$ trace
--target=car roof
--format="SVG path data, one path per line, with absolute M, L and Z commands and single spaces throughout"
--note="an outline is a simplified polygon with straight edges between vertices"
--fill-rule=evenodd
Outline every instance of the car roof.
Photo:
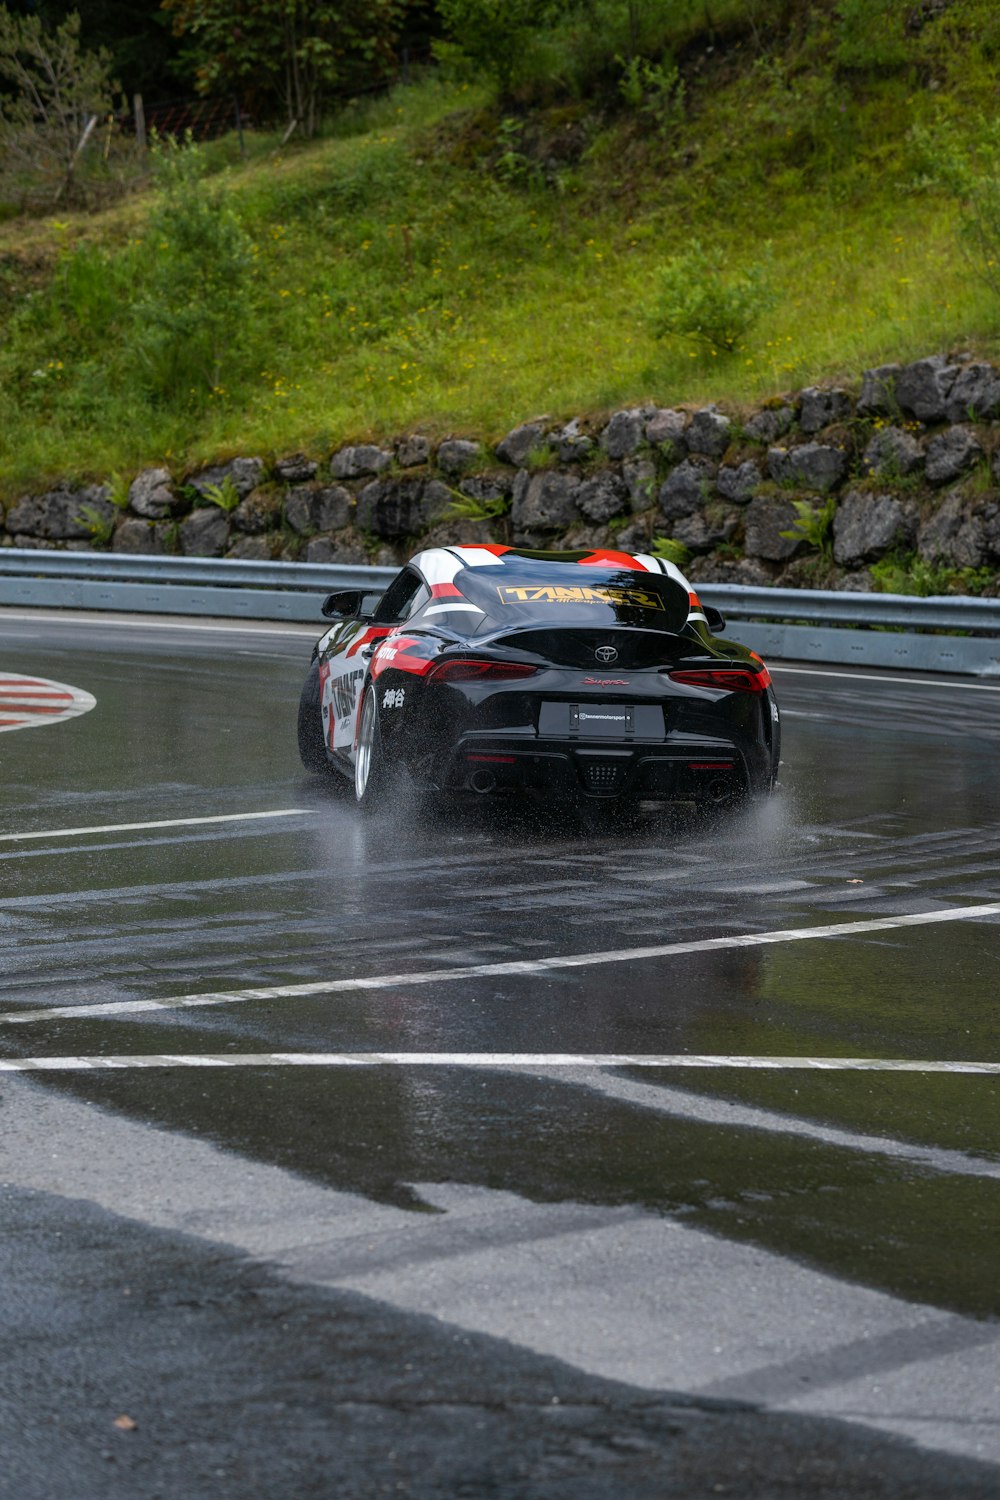
M 705 624 L 706 620 L 700 600 L 688 580 L 671 561 L 648 554 L 623 552 L 612 548 L 571 551 L 552 551 L 518 548 L 499 543 L 430 548 L 415 555 L 409 564 L 420 572 L 430 588 L 433 601 L 431 609 L 444 615 L 460 610 L 469 612 L 474 606 L 455 600 L 460 593 L 455 581 L 463 572 L 485 569 L 507 570 L 529 561 L 533 570 L 550 562 L 554 577 L 566 581 L 566 573 L 581 569 L 593 569 L 592 578 L 599 572 L 604 575 L 629 571 L 641 575 L 653 574 L 669 579 L 686 593 L 688 601 L 687 621 Z M 577 574 L 580 584 L 587 582 L 585 574 Z
M 530 560 L 536 564 L 550 562 L 554 570 L 561 573 L 564 568 L 588 567 L 665 575 L 691 592 L 691 585 L 675 564 L 665 559 L 642 553 L 632 553 L 606 548 L 566 551 L 548 551 L 513 547 L 499 543 L 490 543 L 426 549 L 411 560 L 431 585 L 453 582 L 457 575 L 465 569 L 516 567 L 521 560 Z

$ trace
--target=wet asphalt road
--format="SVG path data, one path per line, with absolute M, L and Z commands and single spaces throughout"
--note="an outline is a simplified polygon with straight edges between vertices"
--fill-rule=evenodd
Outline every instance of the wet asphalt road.
M 279 1495 L 330 1496 L 1000 1496 L 1000 1079 L 943 1066 L 999 1060 L 1000 918 L 963 912 L 1000 900 L 1000 687 L 778 668 L 785 737 L 782 794 L 768 811 L 706 829 L 678 816 L 592 824 L 539 813 L 419 817 L 406 808 L 371 825 L 299 769 L 292 730 L 310 633 L 0 614 L 0 668 L 74 684 L 98 700 L 83 718 L 0 736 L 0 1059 L 67 1059 L 69 1071 L 0 1073 L 0 1195 L 5 1357 L 0 1368 L 0 1494 L 13 1500 Z M 936 1072 L 592 1065 L 586 1058 L 629 1055 L 934 1061 Z M 343 1065 L 370 1052 L 424 1056 L 372 1068 Z M 832 939 L 819 930 L 845 921 L 869 926 Z M 574 955 L 580 963 L 540 970 L 537 961 Z M 490 1067 L 433 1062 L 459 1052 Z M 810 937 L 740 943 L 796 929 Z M 689 951 L 636 957 L 681 942 Z

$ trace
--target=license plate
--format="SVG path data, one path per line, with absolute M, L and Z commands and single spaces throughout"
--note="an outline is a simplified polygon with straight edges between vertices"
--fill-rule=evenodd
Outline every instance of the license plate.
M 542 703 L 539 716 L 539 734 L 544 737 L 627 740 L 634 739 L 662 739 L 664 735 L 663 709 L 655 705 L 634 705 L 613 701 L 606 703 Z

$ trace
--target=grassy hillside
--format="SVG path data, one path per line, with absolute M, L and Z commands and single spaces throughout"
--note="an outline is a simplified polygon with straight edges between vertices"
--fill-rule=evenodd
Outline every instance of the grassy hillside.
M 247 162 L 225 141 L 196 162 L 173 158 L 146 193 L 102 214 L 0 223 L 3 346 L 0 350 L 0 488 L 8 495 L 58 475 L 101 476 L 165 459 L 174 470 L 237 451 L 277 454 L 413 430 L 499 435 L 516 422 L 543 413 L 568 416 L 638 402 L 747 401 L 832 377 L 856 378 L 865 365 L 947 349 L 999 352 L 1000 298 L 977 273 L 957 196 L 938 180 L 944 153 L 936 133 L 947 127 L 952 154 L 989 169 L 982 117 L 994 111 L 1000 16 L 992 0 L 844 0 L 841 5 L 754 0 L 660 6 L 614 6 L 600 39 L 579 15 L 526 46 L 508 99 L 499 104 L 489 80 L 452 68 L 342 117 L 325 140 L 282 150 L 268 137 L 252 138 Z M 725 279 L 759 267 L 758 319 L 732 354 L 655 331 L 662 267 L 695 241 L 712 253 Z

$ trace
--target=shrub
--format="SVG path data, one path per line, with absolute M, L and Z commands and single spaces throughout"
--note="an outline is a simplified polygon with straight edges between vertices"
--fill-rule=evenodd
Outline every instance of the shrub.
M 496 141 L 497 153 L 495 171 L 500 179 L 511 184 L 525 186 L 537 185 L 544 179 L 540 166 L 521 150 L 525 122 L 513 117 L 505 117 L 497 129 Z
M 654 538 L 650 548 L 650 555 L 669 561 L 682 570 L 687 564 L 691 557 L 690 549 L 682 543 L 671 538 L 659 535 Z
M 226 512 L 232 512 L 240 503 L 240 495 L 230 476 L 226 475 L 220 484 L 208 484 L 202 493 L 205 500 Z
M 898 0 L 840 0 L 837 7 L 836 42 L 833 55 L 837 64 L 846 70 L 861 72 L 885 72 L 902 68 L 909 62 L 903 23 L 911 6 Z
M 504 496 L 482 500 L 467 496 L 448 487 L 454 499 L 444 512 L 442 520 L 459 520 L 475 522 L 498 520 L 510 511 L 510 499 Z
M 995 580 L 995 573 L 989 568 L 954 568 L 941 563 L 932 563 L 913 552 L 897 552 L 889 554 L 871 565 L 869 570 L 880 592 L 925 597 L 954 593 L 980 595 Z
M 836 498 L 830 495 L 822 506 L 815 506 L 807 500 L 792 501 L 796 514 L 796 519 L 791 528 L 780 533 L 783 538 L 799 541 L 804 540 L 826 559 L 832 558 L 833 534 L 833 522 L 836 511 Z
M 911 135 L 923 173 L 923 181 L 942 190 L 958 202 L 960 221 L 959 243 L 975 274 L 996 294 L 1000 295 L 1000 119 L 979 115 L 974 124 L 975 152 L 970 151 L 964 139 L 951 124 L 941 125 L 931 130 L 915 128 Z
M 658 337 L 671 336 L 687 338 L 718 353 L 730 353 L 736 350 L 745 336 L 776 300 L 770 286 L 770 251 L 764 261 L 752 264 L 727 276 L 720 254 L 706 250 L 696 239 L 688 251 L 671 259 L 660 271 L 653 330 Z
M 673 63 L 656 63 L 642 57 L 634 56 L 628 59 L 619 56 L 615 59 L 622 69 L 618 91 L 627 106 L 645 116 L 661 135 L 669 135 L 683 120 L 685 87 L 677 68 Z
M 145 237 L 148 256 L 141 268 L 141 287 L 132 305 L 131 348 L 140 377 L 152 397 L 175 401 L 189 394 L 199 398 L 219 388 L 225 359 L 238 349 L 245 322 L 252 257 L 251 243 L 233 209 L 218 189 L 210 189 L 202 179 L 200 150 L 189 141 L 182 146 L 171 140 L 157 147 L 157 167 L 162 186 L 161 202 L 149 219 Z
M 111 540 L 115 527 L 114 517 L 107 515 L 91 504 L 84 504 L 76 519 L 79 524 L 84 525 L 95 542 L 100 546 L 105 546 Z

